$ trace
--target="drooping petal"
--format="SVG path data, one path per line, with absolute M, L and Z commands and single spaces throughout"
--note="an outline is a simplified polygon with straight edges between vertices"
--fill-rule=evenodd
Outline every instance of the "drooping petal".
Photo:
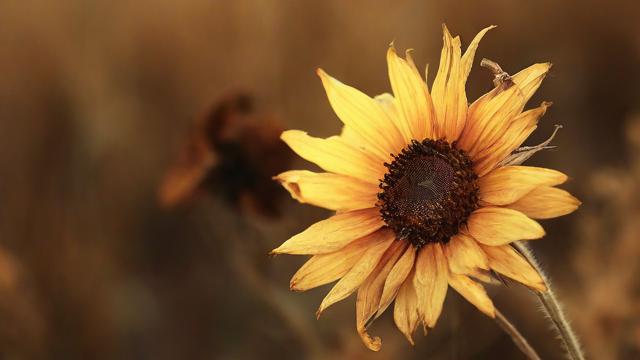
M 343 248 L 334 252 L 324 254 L 314 255 L 295 273 L 290 282 L 290 289 L 294 291 L 305 291 L 337 280 L 344 276 L 355 264 L 370 247 L 376 241 L 370 237 L 365 237 L 354 241 Z
M 362 181 L 350 176 L 341 175 L 330 173 L 316 173 L 304 170 L 293 170 L 282 173 L 275 177 L 290 194 L 295 199 L 301 203 L 305 203 L 337 211 L 344 211 L 361 209 L 373 207 L 377 200 L 378 186 L 371 183 Z
M 488 296 L 482 285 L 481 285 L 464 275 L 454 274 L 450 274 L 449 279 L 449 285 L 459 293 L 468 301 L 485 314 L 493 318 L 495 317 L 495 309 L 491 300 Z
M 457 140 L 465 124 L 467 112 L 467 102 L 465 90 L 465 85 L 466 79 L 463 77 L 461 63 L 461 43 L 459 37 L 453 38 L 447 28 L 443 24 L 443 45 L 438 72 L 436 74 L 433 85 L 432 90 L 434 106 L 437 117 L 436 126 L 438 138 L 444 137 L 450 142 Z
M 458 274 L 463 274 L 467 275 L 472 274 L 478 269 L 489 270 L 488 263 L 486 256 L 476 241 L 471 237 L 463 233 L 459 233 L 451 238 L 449 242 L 443 246 L 445 255 L 451 272 Z
M 413 336 L 419 322 L 418 303 L 416 291 L 413 284 L 414 272 L 412 271 L 408 276 L 399 290 L 395 300 L 394 311 L 394 321 L 399 330 L 403 333 L 411 345 L 414 345 Z
M 469 234 L 480 243 L 487 245 L 495 246 L 504 245 L 519 240 L 529 240 L 541 238 L 545 234 L 544 230 L 539 224 L 522 213 L 511 209 L 495 207 L 484 207 L 473 212 L 469 217 L 467 226 Z
M 405 281 L 413 268 L 415 259 L 416 252 L 415 247 L 409 246 L 388 275 L 384 285 L 383 292 L 381 296 L 379 307 L 377 311 L 376 318 L 380 316 L 387 308 L 395 298 L 401 286 Z
M 518 200 L 535 188 L 541 186 L 552 186 L 564 183 L 567 179 L 567 176 L 559 171 L 545 168 L 526 166 L 505 166 L 496 169 L 479 179 L 479 199 L 485 203 L 495 205 L 505 205 L 510 204 Z
M 537 188 L 533 190 L 515 202 L 506 207 L 520 211 L 529 217 L 535 219 L 547 219 L 562 216 L 570 213 L 574 211 L 580 206 L 581 202 L 576 198 L 566 191 L 561 189 L 546 186 Z
M 381 228 L 384 224 L 377 208 L 370 208 L 368 209 L 358 210 L 341 213 L 324 220 L 318 222 L 312 225 L 304 231 L 292 237 L 277 248 L 272 251 L 272 254 L 292 254 L 301 255 L 324 254 L 339 250 L 355 240 L 370 234 Z
M 398 126 L 402 131 L 406 143 L 413 139 L 421 140 L 432 136 L 432 123 L 434 119 L 433 103 L 425 82 L 421 77 L 408 53 L 407 55 L 408 59 L 404 60 L 397 55 L 395 48 L 391 45 L 387 53 L 388 70 L 391 85 L 397 102 L 399 113 L 397 120 Z
M 499 138 L 503 136 L 506 130 L 511 123 L 513 118 L 521 113 L 526 103 L 540 85 L 551 66 L 549 63 L 535 64 L 514 75 L 511 82 L 506 82 L 481 97 L 469 107 L 466 125 L 460 138 L 459 146 L 469 154 L 474 161 L 478 159 L 478 154 L 494 145 Z
M 408 245 L 405 241 L 394 241 L 385 253 L 379 263 L 369 276 L 358 289 L 356 304 L 356 310 L 357 330 L 364 344 L 370 349 L 374 351 L 380 350 L 382 340 L 378 337 L 372 337 L 367 333 L 366 328 L 378 309 L 386 278 L 394 266 L 396 262 Z
M 395 239 L 395 235 L 390 229 L 382 229 L 368 236 L 374 239 L 376 245 L 371 245 L 357 262 L 346 275 L 339 280 L 323 300 L 316 314 L 318 318 L 325 309 L 333 304 L 346 298 L 358 288 L 372 272 L 378 264 L 383 255 Z
M 351 176 L 363 181 L 372 183 L 376 186 L 386 171 L 383 162 L 351 145 L 339 137 L 336 136 L 324 139 L 310 136 L 305 132 L 297 130 L 284 131 L 280 138 L 294 151 L 303 158 L 316 164 L 326 171 L 338 174 Z
M 378 102 L 354 88 L 346 85 L 331 77 L 319 68 L 317 72 L 321 79 L 331 105 L 335 113 L 346 126 L 357 132 L 380 158 L 389 158 L 389 154 L 396 153 L 403 148 L 405 143 L 401 133 Z
M 552 104 L 549 102 L 543 102 L 539 107 L 526 111 L 515 117 L 505 132 L 504 136 L 498 139 L 493 146 L 478 153 L 474 168 L 480 178 L 490 171 L 494 169 L 496 165 L 524 143 L 524 142 L 533 132 L 537 128 L 537 124 L 540 118 L 545 114 L 547 109 Z
M 536 270 L 515 250 L 509 245 L 498 246 L 494 247 L 481 245 L 487 255 L 490 267 L 495 271 L 534 289 L 541 291 L 546 291 L 546 287 L 543 280 Z
M 446 259 L 439 243 L 425 245 L 419 252 L 415 264 L 415 275 L 413 281 L 416 291 L 418 299 L 418 313 L 425 326 L 434 327 L 441 313 L 447 290 L 448 269 Z

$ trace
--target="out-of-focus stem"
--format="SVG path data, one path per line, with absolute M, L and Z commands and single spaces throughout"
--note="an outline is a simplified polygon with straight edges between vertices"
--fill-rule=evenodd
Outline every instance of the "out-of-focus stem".
M 529 247 L 524 242 L 514 242 L 513 244 L 517 251 L 521 253 L 540 275 L 544 282 L 547 289 L 547 292 L 539 292 L 535 291 L 547 315 L 551 319 L 559 334 L 569 357 L 574 360 L 584 360 L 584 355 L 580 346 L 578 339 L 565 316 L 560 303 L 554 293 L 548 278 L 538 263 Z
M 495 319 L 498 324 L 512 339 L 515 344 L 529 360 L 540 360 L 540 358 L 536 351 L 534 350 L 526 339 L 518 330 L 501 312 L 496 309 L 496 315 Z

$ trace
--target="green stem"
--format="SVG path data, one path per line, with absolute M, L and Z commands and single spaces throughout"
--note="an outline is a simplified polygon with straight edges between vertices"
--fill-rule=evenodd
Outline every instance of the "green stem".
M 553 323 L 559 334 L 570 359 L 575 360 L 584 360 L 584 355 L 578 340 L 563 311 L 560 303 L 552 289 L 549 279 L 541 268 L 529 247 L 524 242 L 514 242 L 513 244 L 517 251 L 521 253 L 540 275 L 545 284 L 547 291 L 543 292 L 535 292 L 543 306 L 546 313 Z

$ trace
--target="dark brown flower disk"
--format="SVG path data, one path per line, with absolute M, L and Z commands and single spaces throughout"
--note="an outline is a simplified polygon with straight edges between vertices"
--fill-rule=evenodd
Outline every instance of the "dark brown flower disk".
M 453 235 L 457 234 L 461 226 L 465 224 L 469 216 L 478 206 L 478 178 L 473 169 L 472 162 L 466 154 L 443 140 L 427 140 L 420 142 L 414 140 L 397 155 L 393 155 L 394 161 L 384 165 L 389 169 L 379 185 L 382 190 L 378 195 L 378 207 L 387 226 L 394 230 L 398 239 L 406 240 L 418 248 L 430 243 L 447 243 Z

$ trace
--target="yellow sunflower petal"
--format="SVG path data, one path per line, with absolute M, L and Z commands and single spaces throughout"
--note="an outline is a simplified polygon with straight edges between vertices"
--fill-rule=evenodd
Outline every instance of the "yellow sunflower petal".
M 471 237 L 463 233 L 459 233 L 451 238 L 448 244 L 443 246 L 445 255 L 451 272 L 458 274 L 473 274 L 478 268 L 488 270 L 488 262 L 486 256 L 476 241 Z
M 549 102 L 543 102 L 539 107 L 526 111 L 515 117 L 505 132 L 504 136 L 498 139 L 492 147 L 484 150 L 477 155 L 477 159 L 474 166 L 476 173 L 481 177 L 493 169 L 496 165 L 524 143 L 524 142 L 533 132 L 537 127 L 538 120 L 545 114 L 547 109 L 552 104 Z
M 271 251 L 272 254 L 285 254 L 308 255 L 328 253 L 341 249 L 353 241 L 370 234 L 381 228 L 384 224 L 377 208 L 364 209 L 340 213 L 329 218 L 318 222 L 312 225 L 304 231 L 292 237 L 277 248 Z
M 394 241 L 384 254 L 378 265 L 364 282 L 358 289 L 356 304 L 356 310 L 357 330 L 364 344 L 370 349 L 374 351 L 380 350 L 382 340 L 378 337 L 372 337 L 367 333 L 366 328 L 378 309 L 386 278 L 403 252 L 407 248 L 407 243 L 403 241 Z
M 491 147 L 500 137 L 504 136 L 506 130 L 514 117 L 520 114 L 528 100 L 539 86 L 546 75 L 551 65 L 546 63 L 544 64 L 535 64 L 523 70 L 512 77 L 513 86 L 506 82 L 478 99 L 469 107 L 466 125 L 460 138 L 459 146 L 466 151 L 475 162 L 479 153 Z
M 470 44 L 462 57 L 461 62 L 462 72 L 462 76 L 465 82 L 471 70 L 475 55 L 480 42 L 487 32 L 497 26 L 493 25 L 481 30 L 474 38 Z
M 432 88 L 433 100 L 437 122 L 437 138 L 444 137 L 450 142 L 457 140 L 464 126 L 466 120 L 467 104 L 465 89 L 465 84 L 466 80 L 461 72 L 461 43 L 459 37 L 453 38 L 444 24 L 443 26 L 443 44 L 438 72 L 436 74 Z
M 566 191 L 561 189 L 546 186 L 537 188 L 533 190 L 515 202 L 506 207 L 522 212 L 532 219 L 547 219 L 562 216 L 570 213 L 574 211 L 580 206 L 581 202 L 576 198 Z
M 377 195 L 379 188 L 374 184 L 367 182 L 348 176 L 330 173 L 316 173 L 304 170 L 293 170 L 282 173 L 275 177 L 290 194 L 295 199 L 302 203 L 306 203 L 336 211 L 355 210 L 373 207 L 377 200 Z
M 440 244 L 437 243 L 424 246 L 419 252 L 415 264 L 415 274 L 413 282 L 417 293 L 418 301 L 418 311 L 420 318 L 426 326 L 433 328 L 435 325 L 441 313 L 447 290 L 447 283 L 448 273 L 447 262 Z
M 376 318 L 380 316 L 387 308 L 395 298 L 400 288 L 413 268 L 415 259 L 416 252 L 415 247 L 409 246 L 396 263 L 391 271 L 386 278 L 378 309 L 376 314 Z
M 486 203 L 494 205 L 505 205 L 513 203 L 537 187 L 542 186 L 552 186 L 564 183 L 567 179 L 566 175 L 558 171 L 545 168 L 526 166 L 505 166 L 494 170 L 485 176 L 479 179 L 479 199 Z
M 328 75 L 322 70 L 318 68 L 318 74 L 322 81 L 330 103 L 335 113 L 345 125 L 358 133 L 378 156 L 382 158 L 389 158 L 389 154 L 396 153 L 403 148 L 405 143 L 401 133 L 378 102 L 354 88 L 346 85 Z
M 472 280 L 468 277 L 464 275 L 454 274 L 450 274 L 449 279 L 449 285 L 462 295 L 465 299 L 471 303 L 482 312 L 493 318 L 495 317 L 495 309 L 491 300 L 488 296 L 483 286 Z
M 351 145 L 339 137 L 335 136 L 324 139 L 310 136 L 305 132 L 297 130 L 290 130 L 282 133 L 281 138 L 290 148 L 300 156 L 305 159 L 316 164 L 326 171 L 338 174 L 351 176 L 363 181 L 372 183 L 377 186 L 380 178 L 384 175 L 386 169 L 381 161 L 362 151 Z
M 419 317 L 417 308 L 418 304 L 416 291 L 413 284 L 414 273 L 412 272 L 407 277 L 399 290 L 395 300 L 394 311 L 394 321 L 399 330 L 403 333 L 411 345 L 414 345 L 413 336 L 419 322 Z
M 376 267 L 385 252 L 394 241 L 395 236 L 391 230 L 387 229 L 382 229 L 368 236 L 374 238 L 375 244 L 370 246 L 359 260 L 344 277 L 339 280 L 323 300 L 316 314 L 319 317 L 324 310 L 333 304 L 346 298 L 360 286 Z
M 365 237 L 354 241 L 343 248 L 334 252 L 324 254 L 314 255 L 295 273 L 290 282 L 290 289 L 293 291 L 305 291 L 337 280 L 344 276 L 355 264 L 362 256 L 367 249 L 376 244 L 374 237 Z
M 397 102 L 399 113 L 397 120 L 398 126 L 402 131 L 406 143 L 413 139 L 423 139 L 432 136 L 433 106 L 431 97 L 427 88 L 426 84 L 422 79 L 409 55 L 407 60 L 400 58 L 397 54 L 395 49 L 392 44 L 387 53 L 388 70 L 391 86 L 395 95 Z
M 535 269 L 519 254 L 509 245 L 497 246 L 495 247 L 482 245 L 483 249 L 487 255 L 490 267 L 495 271 L 534 289 L 541 291 L 546 291 L 546 287 L 543 280 Z
M 511 209 L 494 207 L 485 207 L 479 209 L 472 213 L 468 220 L 467 227 L 470 235 L 479 242 L 486 245 L 496 246 L 503 245 L 519 240 L 529 240 L 541 238 L 545 234 L 544 230 L 539 224 L 522 213 Z

